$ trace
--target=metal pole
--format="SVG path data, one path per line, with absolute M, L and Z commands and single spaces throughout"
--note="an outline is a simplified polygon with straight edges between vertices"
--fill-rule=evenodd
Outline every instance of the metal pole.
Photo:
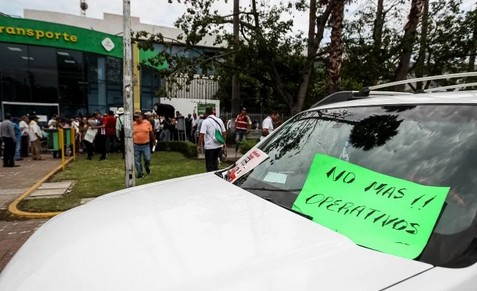
M 232 80 L 232 106 L 231 111 L 233 116 L 236 114 L 240 113 L 239 107 L 241 102 L 240 97 L 240 87 L 238 67 L 235 54 L 234 53 L 233 60 L 234 67 L 236 71 L 233 75 Z M 239 33 L 239 22 L 240 4 L 240 0 L 234 0 L 233 5 L 233 24 L 234 46 L 234 50 L 238 50 L 240 42 Z M 234 126 L 235 119 L 232 117 L 232 122 Z
M 133 89 L 132 66 L 131 32 L 130 9 L 130 0 L 123 0 L 123 45 L 124 49 L 123 62 L 123 100 L 125 112 L 124 117 L 125 152 L 125 187 L 131 187 L 135 186 L 134 165 L 134 157 L 132 133 L 133 101 Z

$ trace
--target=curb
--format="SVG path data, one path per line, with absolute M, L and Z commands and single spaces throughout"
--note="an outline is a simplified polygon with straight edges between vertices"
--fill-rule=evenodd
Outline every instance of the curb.
M 35 219 L 44 218 L 51 218 L 63 212 L 45 212 L 41 213 L 37 212 L 28 212 L 20 210 L 17 207 L 20 201 L 21 201 L 26 197 L 36 190 L 46 181 L 52 176 L 59 171 L 70 162 L 75 158 L 71 157 L 66 160 L 64 165 L 60 163 L 60 165 L 50 172 L 44 177 L 38 181 L 31 187 L 18 197 L 9 205 L 8 210 L 13 215 L 24 218 L 37 218 Z

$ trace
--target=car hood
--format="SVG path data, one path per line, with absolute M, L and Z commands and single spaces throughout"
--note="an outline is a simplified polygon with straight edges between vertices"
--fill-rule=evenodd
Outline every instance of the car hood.
M 378 290 L 396 283 L 431 268 L 428 264 L 384 254 L 358 246 L 345 237 L 318 224 L 249 193 L 221 179 L 212 173 L 208 173 L 125 189 L 96 199 L 89 203 L 66 212 L 50 220 L 37 230 L 15 255 L 0 276 L 0 290 L 288 290 Z

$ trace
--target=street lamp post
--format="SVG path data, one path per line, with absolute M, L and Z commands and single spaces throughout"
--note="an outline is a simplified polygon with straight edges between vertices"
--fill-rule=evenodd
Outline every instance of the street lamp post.
M 134 167 L 134 157 L 132 133 L 133 133 L 132 127 L 133 107 L 133 92 L 132 63 L 131 32 L 130 9 L 130 0 L 123 0 L 123 45 L 124 49 L 123 60 L 123 100 L 125 112 L 124 125 L 125 147 L 125 183 L 126 187 L 131 187 L 135 186 Z

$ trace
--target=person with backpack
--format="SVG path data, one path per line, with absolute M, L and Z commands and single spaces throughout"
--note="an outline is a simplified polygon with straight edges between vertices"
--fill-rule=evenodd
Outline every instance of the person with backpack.
M 206 167 L 207 172 L 218 170 L 218 161 L 223 148 L 225 147 L 226 131 L 223 121 L 219 118 L 215 116 L 215 109 L 211 108 L 206 108 L 206 118 L 202 122 L 200 128 L 199 141 L 199 145 L 204 147 L 204 151 Z

